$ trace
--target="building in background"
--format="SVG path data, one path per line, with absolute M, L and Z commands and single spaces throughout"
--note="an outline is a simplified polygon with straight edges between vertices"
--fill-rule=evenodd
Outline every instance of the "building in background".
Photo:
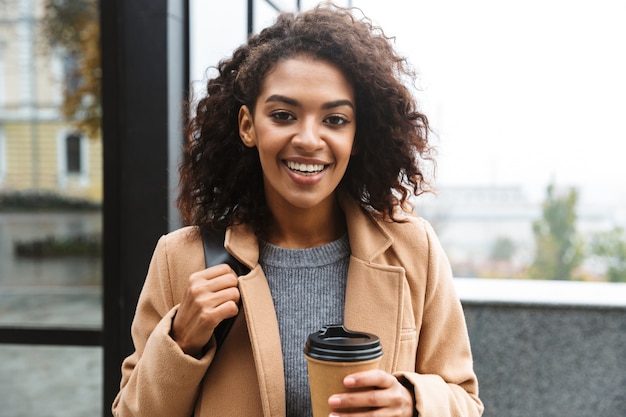
M 63 102 L 63 91 L 70 79 L 68 75 L 76 68 L 76 58 L 59 47 L 50 47 L 43 36 L 41 23 L 44 16 L 44 0 L 0 0 L 0 192 L 25 191 L 38 191 L 58 193 L 63 196 L 83 198 L 98 202 L 102 201 L 102 152 L 100 135 L 88 137 L 64 118 L 62 110 Z
M 450 260 L 455 276 L 464 277 L 495 278 L 527 278 L 527 271 L 534 259 L 536 242 L 533 233 L 533 223 L 542 217 L 542 203 L 530 200 L 521 185 L 505 186 L 447 186 L 439 188 L 437 196 L 426 194 L 416 200 L 416 212 L 427 219 L 433 226 Z M 577 208 L 576 228 L 582 239 L 590 241 L 596 233 L 608 230 L 615 226 L 620 213 L 617 207 L 600 207 L 584 204 Z M 596 279 L 604 280 L 605 268 L 590 256 L 578 271 L 578 275 L 590 280 Z

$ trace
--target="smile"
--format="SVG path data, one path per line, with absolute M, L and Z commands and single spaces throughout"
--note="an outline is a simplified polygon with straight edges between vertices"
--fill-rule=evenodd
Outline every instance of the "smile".
M 304 164 L 296 162 L 290 161 L 284 161 L 289 169 L 303 175 L 314 175 L 319 173 L 325 169 L 327 165 L 317 164 Z

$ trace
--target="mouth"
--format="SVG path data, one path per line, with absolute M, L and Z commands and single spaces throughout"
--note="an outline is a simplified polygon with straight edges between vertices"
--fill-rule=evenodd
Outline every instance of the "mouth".
M 291 161 L 284 161 L 288 169 L 301 175 L 310 176 L 318 174 L 327 168 L 330 165 L 316 164 L 307 164 Z

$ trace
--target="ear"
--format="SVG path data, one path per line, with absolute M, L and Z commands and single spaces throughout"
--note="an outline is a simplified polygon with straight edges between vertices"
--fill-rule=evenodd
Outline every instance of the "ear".
M 244 104 L 240 109 L 238 115 L 238 119 L 239 131 L 240 137 L 244 145 L 251 148 L 256 146 L 256 135 L 255 131 L 253 118 L 249 108 Z

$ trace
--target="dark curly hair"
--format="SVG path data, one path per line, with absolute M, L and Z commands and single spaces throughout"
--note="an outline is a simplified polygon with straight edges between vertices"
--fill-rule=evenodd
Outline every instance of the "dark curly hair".
M 332 6 L 319 6 L 314 9 L 296 15 L 288 13 L 280 14 L 275 24 L 267 28 L 234 51 L 232 57 L 218 64 L 219 75 L 208 82 L 207 95 L 198 102 L 195 115 L 186 126 L 187 139 L 180 168 L 180 190 L 178 205 L 185 223 L 212 229 L 243 223 L 250 224 L 259 236 L 263 236 L 271 215 L 266 205 L 263 184 L 263 176 L 257 149 L 245 147 L 239 137 L 238 112 L 244 103 L 252 112 L 266 74 L 280 61 L 298 56 L 305 56 L 330 62 L 337 66 L 354 88 L 357 112 L 355 142 L 357 152 L 352 156 L 340 187 L 366 209 L 396 221 L 394 214 L 398 208 L 410 210 L 409 198 L 430 190 L 430 185 L 423 172 L 426 160 L 434 163 L 428 139 L 429 127 L 427 117 L 418 111 L 416 101 L 403 81 L 415 79 L 404 58 L 396 53 L 388 37 L 366 18 L 356 19 L 350 10 Z

